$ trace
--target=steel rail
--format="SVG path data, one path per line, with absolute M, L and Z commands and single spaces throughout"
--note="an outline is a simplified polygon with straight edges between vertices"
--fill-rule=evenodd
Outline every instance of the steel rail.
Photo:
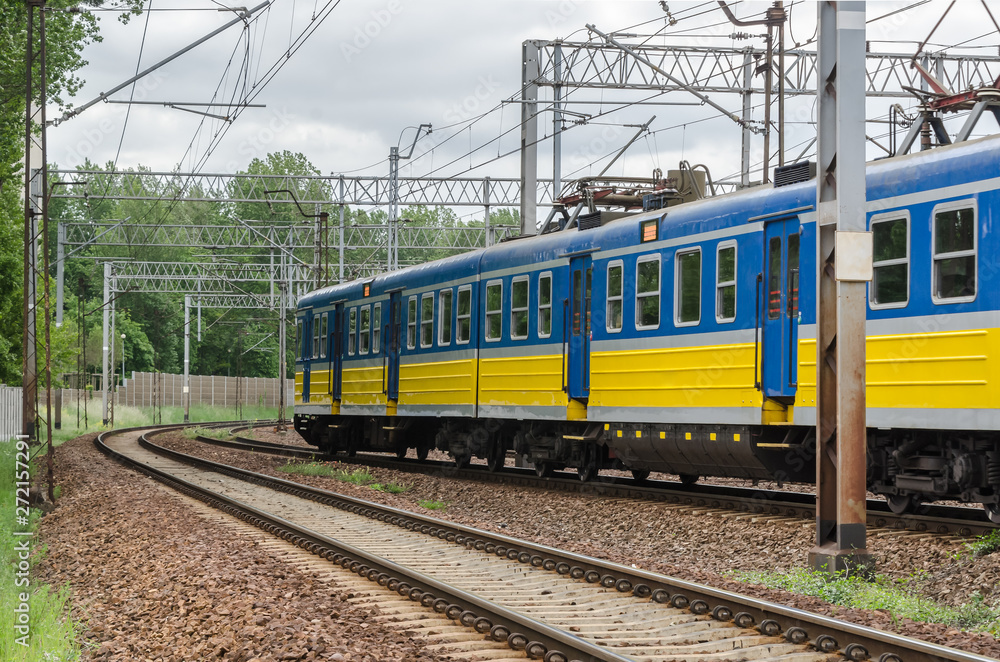
M 418 463 L 369 453 L 363 453 L 345 459 L 353 463 L 409 472 L 427 473 L 433 471 L 455 478 L 539 487 L 577 493 L 630 498 L 638 498 L 696 507 L 720 508 L 767 516 L 783 516 L 810 519 L 815 518 L 815 496 L 807 493 L 712 485 L 692 485 L 677 488 L 675 482 L 646 481 L 642 484 L 630 478 L 604 477 L 595 481 L 582 482 L 573 477 L 554 476 L 549 478 L 538 478 L 531 469 L 506 468 L 499 472 L 491 472 L 484 466 L 455 467 L 452 463 L 426 460 Z M 867 520 L 869 527 L 950 535 L 968 536 L 979 535 L 1000 529 L 1000 525 L 990 522 L 978 508 L 924 504 L 919 513 L 898 515 L 890 511 L 887 504 L 881 499 L 869 499 Z M 236 435 L 234 440 L 220 440 L 199 436 L 197 441 L 238 450 L 255 451 L 311 460 L 344 459 L 297 446 L 258 441 Z
M 734 621 L 738 627 L 755 628 L 766 636 L 783 636 L 789 643 L 810 645 L 820 652 L 838 653 L 855 662 L 874 658 L 882 662 L 986 662 L 990 658 L 845 622 L 786 606 L 537 544 L 417 514 L 196 457 L 156 445 L 143 435 L 139 443 L 143 448 L 180 462 L 333 506 L 388 523 L 549 571 L 645 598 L 699 615 L 710 615 L 718 621 Z M 337 546 L 337 541 L 311 539 L 298 532 L 301 546 L 312 549 L 317 545 Z M 608 656 L 608 651 L 595 646 L 599 655 L 592 659 L 628 659 Z M 552 639 L 560 644 L 577 639 L 566 633 Z M 360 574 L 362 561 L 346 562 Z M 459 621 L 459 610 L 453 609 L 454 618 Z M 414 583 L 431 578 L 413 577 Z M 520 626 L 524 621 L 511 621 Z

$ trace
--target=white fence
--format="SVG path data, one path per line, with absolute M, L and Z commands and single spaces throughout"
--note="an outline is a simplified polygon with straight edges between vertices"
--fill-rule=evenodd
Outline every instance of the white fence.
M 226 407 L 235 406 L 238 400 L 243 405 L 255 405 L 277 407 L 280 395 L 278 378 L 268 378 L 206 376 L 190 375 L 191 403 Z M 183 406 L 183 376 L 163 373 L 132 372 L 132 377 L 125 380 L 124 386 L 118 388 L 115 404 L 142 407 L 152 406 L 157 402 L 165 406 Z M 286 380 L 286 406 L 290 408 L 294 402 L 294 380 Z
M 0 383 L 0 441 L 5 441 L 22 433 L 22 389 L 18 387 L 10 387 Z

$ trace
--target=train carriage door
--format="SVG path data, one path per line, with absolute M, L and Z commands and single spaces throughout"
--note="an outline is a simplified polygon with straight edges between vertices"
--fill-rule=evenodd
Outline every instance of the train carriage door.
M 337 303 L 333 314 L 332 332 L 329 338 L 330 346 L 328 350 L 331 361 L 330 391 L 333 401 L 341 400 L 342 392 L 343 350 L 343 340 L 345 320 L 344 303 Z
M 401 310 L 401 291 L 390 292 L 388 320 L 383 333 L 383 342 L 385 346 L 385 360 L 387 364 L 386 381 L 384 391 L 388 400 L 397 400 L 399 396 L 400 341 L 402 325 Z
M 761 385 L 764 396 L 790 404 L 794 399 L 797 383 L 797 352 L 799 305 L 799 219 L 795 217 L 766 223 L 764 232 L 763 315 L 763 335 Z
M 318 324 L 319 320 L 318 316 L 314 317 L 310 312 L 303 322 L 303 326 L 302 359 L 303 357 L 302 368 L 303 379 L 302 388 L 302 403 L 309 403 L 310 395 L 311 367 L 311 361 L 313 357 L 313 342 L 312 337 L 314 324 Z
M 568 335 L 567 388 L 569 397 L 580 400 L 586 400 L 589 395 L 589 357 L 591 334 L 592 258 L 588 255 L 572 258 L 570 265 L 569 331 Z

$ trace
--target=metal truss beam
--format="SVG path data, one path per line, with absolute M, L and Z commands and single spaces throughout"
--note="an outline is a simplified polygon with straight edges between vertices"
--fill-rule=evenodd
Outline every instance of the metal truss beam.
M 540 70 L 536 85 L 602 89 L 679 90 L 685 89 L 621 50 L 604 42 L 573 42 L 530 40 L 538 48 Z M 764 48 L 717 48 L 626 44 L 632 49 L 687 87 L 705 93 L 764 93 L 764 88 L 758 84 L 748 89 L 743 76 L 745 66 L 755 66 L 766 53 Z M 972 87 L 991 86 L 1000 70 L 1000 56 L 977 55 L 974 60 L 967 56 L 929 53 L 920 56 L 926 67 L 952 90 L 964 90 Z M 921 79 L 918 71 L 910 66 L 912 54 L 890 53 L 866 53 L 865 94 L 870 97 L 911 97 L 904 87 L 921 88 Z M 815 52 L 794 48 L 785 52 L 785 92 L 789 95 L 812 95 L 816 93 L 817 57 Z
M 116 292 L 154 292 L 198 295 L 217 294 L 240 294 L 257 297 L 261 294 L 241 292 L 232 283 L 258 283 L 271 285 L 280 281 L 281 267 L 260 264 L 223 262 L 217 263 L 128 262 L 115 263 L 114 270 L 115 283 L 114 288 Z M 289 269 L 289 277 L 293 284 L 312 284 L 312 274 L 310 268 L 294 266 Z
M 238 174 L 210 174 L 162 172 L 51 170 L 52 174 L 67 185 L 57 189 L 52 198 L 79 199 L 87 197 L 138 200 L 178 199 L 182 200 L 235 203 L 294 203 L 288 195 L 265 196 L 263 191 L 280 189 L 295 190 L 300 204 L 339 204 L 361 206 L 386 206 L 392 200 L 388 177 L 357 177 L 327 176 L 305 177 Z M 399 182 L 399 203 L 406 205 L 416 205 L 470 207 L 519 206 L 521 194 L 520 180 L 511 178 L 401 178 Z M 549 204 L 553 201 L 552 180 L 538 180 L 536 190 L 536 199 L 539 204 Z M 116 194 L 108 196 L 104 188 L 109 176 L 116 180 Z

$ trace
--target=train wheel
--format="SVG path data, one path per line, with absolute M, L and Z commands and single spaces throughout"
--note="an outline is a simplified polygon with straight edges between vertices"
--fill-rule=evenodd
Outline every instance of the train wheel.
M 890 511 L 897 515 L 901 515 L 913 511 L 919 502 L 918 498 L 911 494 L 905 495 L 886 495 L 886 501 Z
M 426 446 L 417 446 L 417 459 L 420 461 L 425 461 L 427 458 L 429 453 L 430 447 Z
M 554 471 L 552 463 L 545 461 L 538 461 L 534 463 L 536 475 L 543 478 L 551 477 Z
M 396 450 L 396 457 L 401 460 L 405 459 L 409 448 L 403 447 Z
M 644 483 L 648 478 L 650 474 L 650 471 L 645 469 L 632 469 L 631 472 L 633 477 L 636 482 L 640 483 Z
M 454 457 L 455 466 L 460 469 L 463 469 L 469 466 L 471 458 L 471 456 L 467 455 L 460 455 Z
M 983 504 L 987 516 L 990 521 L 994 523 L 1000 524 L 1000 504 L 993 503 L 995 504 Z
M 506 458 L 506 448 L 504 442 L 496 441 L 490 448 L 487 460 L 487 465 L 490 471 L 495 472 L 502 470 L 504 466 Z
M 694 474 L 680 474 L 679 477 L 681 483 L 685 485 L 694 485 L 699 480 L 699 476 Z

